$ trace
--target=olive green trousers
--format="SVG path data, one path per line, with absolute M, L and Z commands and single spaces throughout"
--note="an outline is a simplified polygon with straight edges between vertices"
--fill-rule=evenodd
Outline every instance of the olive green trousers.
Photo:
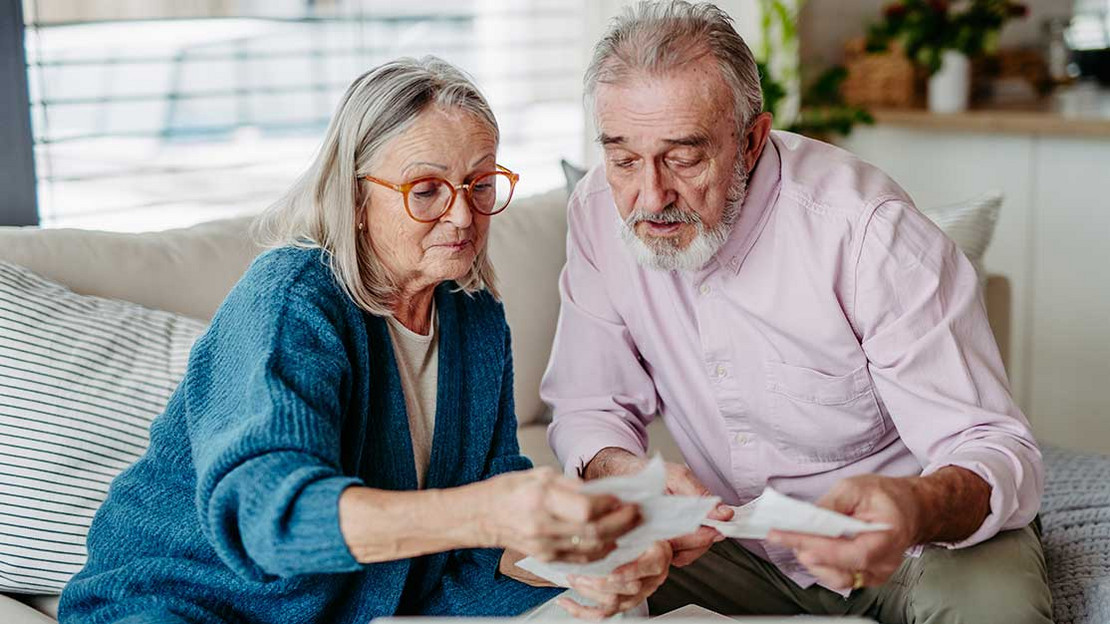
M 850 615 L 870 618 L 885 624 L 1042 624 L 1052 622 L 1051 600 L 1038 528 L 1031 524 L 1023 529 L 1003 532 L 989 540 L 965 549 L 952 550 L 940 547 L 927 547 L 920 557 L 907 557 L 897 572 L 882 586 L 857 589 L 847 597 L 817 585 L 802 589 L 770 563 L 754 555 L 732 540 L 721 541 L 690 566 L 672 569 L 666 583 L 648 600 L 651 614 L 658 615 L 692 603 L 726 615 Z

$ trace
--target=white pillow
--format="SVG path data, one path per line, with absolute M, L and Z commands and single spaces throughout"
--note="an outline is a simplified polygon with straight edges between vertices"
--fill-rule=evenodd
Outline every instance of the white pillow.
M 58 593 L 86 561 L 85 537 L 93 516 L 105 498 L 111 480 L 146 450 L 149 422 L 161 412 L 185 371 L 191 345 L 206 327 L 203 322 L 121 301 L 80 295 L 14 264 L 0 261 L 0 592 Z
M 985 281 L 986 275 L 983 265 L 983 257 L 992 239 L 1003 198 L 1002 192 L 994 191 L 968 201 L 934 208 L 922 209 L 923 213 L 937 224 L 957 245 L 965 254 L 974 266 L 981 281 Z

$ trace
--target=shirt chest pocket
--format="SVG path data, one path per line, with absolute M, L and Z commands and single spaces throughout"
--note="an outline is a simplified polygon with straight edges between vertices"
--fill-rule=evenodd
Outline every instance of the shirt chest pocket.
M 766 362 L 766 385 L 771 426 L 776 445 L 785 454 L 802 461 L 825 463 L 843 463 L 869 454 L 882 439 L 887 430 L 887 423 L 881 412 L 866 365 L 842 376 L 833 376 L 810 369 L 777 362 Z

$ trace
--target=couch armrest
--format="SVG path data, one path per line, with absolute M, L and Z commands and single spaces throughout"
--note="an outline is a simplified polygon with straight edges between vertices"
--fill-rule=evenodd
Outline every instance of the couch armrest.
M 7 624 L 57 624 L 55 619 L 51 618 L 37 610 L 10 596 L 5 594 L 0 594 L 0 622 Z
M 1002 275 L 992 274 L 987 277 L 984 291 L 985 303 L 989 321 L 1005 367 L 1008 372 L 1010 368 L 1012 323 L 1012 299 L 1011 284 L 1008 278 Z

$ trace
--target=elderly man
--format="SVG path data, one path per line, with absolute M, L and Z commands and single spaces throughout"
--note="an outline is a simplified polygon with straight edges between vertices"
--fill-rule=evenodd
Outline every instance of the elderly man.
M 584 178 L 570 200 L 568 258 L 561 280 L 562 306 L 556 342 L 541 392 L 555 412 L 548 439 L 568 471 L 589 479 L 635 471 L 644 463 L 647 424 L 661 415 L 690 466 L 669 466 L 669 491 L 718 495 L 731 506 L 751 501 L 767 486 L 858 518 L 891 525 L 891 530 L 844 540 L 775 532 L 764 542 L 726 540 L 709 528 L 673 542 L 676 569 L 650 602 L 655 613 L 693 602 L 726 614 L 857 614 L 889 622 L 1050 622 L 1050 600 L 1035 517 L 1042 491 L 1042 461 L 1026 420 L 1011 397 L 970 263 L 885 174 L 841 150 L 803 137 L 771 131 L 752 54 L 723 12 L 710 4 L 642 3 L 619 17 L 598 45 L 586 78 L 605 161 Z

